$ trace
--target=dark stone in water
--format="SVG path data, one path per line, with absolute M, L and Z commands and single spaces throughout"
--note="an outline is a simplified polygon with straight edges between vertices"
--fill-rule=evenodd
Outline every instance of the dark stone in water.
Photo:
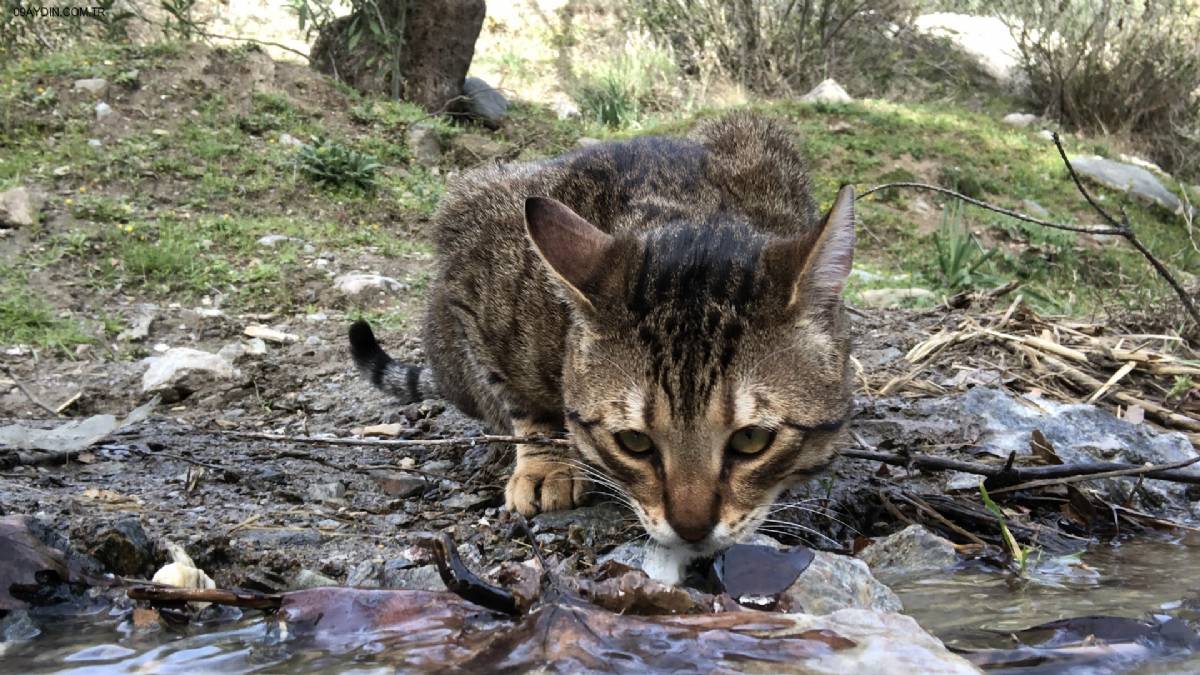
M 746 544 L 737 544 L 717 554 L 713 561 L 712 569 L 719 589 L 727 593 L 744 606 L 760 609 L 773 609 L 777 601 L 777 596 L 788 589 L 813 561 L 815 554 L 809 548 L 798 546 L 781 550 L 769 546 Z

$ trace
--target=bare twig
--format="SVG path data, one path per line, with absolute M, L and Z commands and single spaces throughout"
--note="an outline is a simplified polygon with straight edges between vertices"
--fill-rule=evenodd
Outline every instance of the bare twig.
M 1164 465 L 1149 467 L 1124 463 L 1102 462 L 1030 467 L 1013 467 L 1006 471 L 1004 466 L 967 462 L 920 454 L 907 455 L 852 449 L 841 449 L 840 454 L 846 457 L 871 461 L 902 467 L 915 467 L 923 470 L 942 471 L 958 471 L 990 478 L 1005 474 L 1015 480 L 1023 482 L 1078 476 L 1091 477 L 1113 471 L 1129 471 L 1120 475 L 1145 474 L 1147 478 L 1187 484 L 1200 484 L 1200 475 L 1182 472 L 1172 465 Z M 1000 492 L 1000 487 L 989 491 Z
M 313 445 L 369 446 L 380 447 L 403 447 L 407 448 L 440 446 L 445 447 L 469 447 L 480 444 L 508 444 L 547 445 L 563 447 L 570 447 L 573 443 L 568 439 L 537 436 L 485 435 L 473 437 L 458 437 L 427 439 L 389 439 L 346 438 L 342 437 L 326 438 L 306 436 L 292 436 L 255 432 L 226 431 L 218 433 L 239 438 Z
M 1086 474 L 1039 480 L 1035 480 L 990 490 L 991 494 L 996 494 L 1034 488 L 1073 483 L 1088 480 L 1138 475 L 1140 480 L 1147 478 L 1155 478 L 1154 474 L 1192 465 L 1200 461 L 1200 456 L 1171 463 L 1156 465 L 1151 465 Z
M 13 373 L 9 367 L 3 366 L 3 372 L 28 399 L 32 403 L 54 417 L 62 417 L 61 413 L 53 408 L 44 403 L 34 396 L 18 378 Z
M 131 587 L 127 591 L 129 598 L 136 600 L 144 600 L 154 604 L 174 604 L 188 602 L 207 602 L 216 604 L 267 610 L 278 610 L 282 603 L 283 596 L 278 594 L 264 594 L 252 592 L 220 589 L 193 589 L 157 586 L 158 585 L 140 585 Z

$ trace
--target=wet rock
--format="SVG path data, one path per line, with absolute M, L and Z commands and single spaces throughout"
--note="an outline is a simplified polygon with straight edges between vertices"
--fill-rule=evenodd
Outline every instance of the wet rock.
M 442 146 L 437 130 L 432 124 L 424 123 L 417 123 L 409 127 L 406 136 L 407 145 L 413 158 L 420 164 L 427 167 L 438 165 L 442 159 Z
M 0 642 L 21 642 L 31 640 L 39 636 L 42 631 L 35 621 L 30 616 L 27 609 L 10 610 L 0 621 Z M 4 650 L 0 644 L 0 655 Z
M 436 591 L 444 591 L 446 588 L 435 565 L 415 565 L 407 559 L 388 560 L 384 565 L 382 573 L 383 587 L 393 589 L 402 589 Z
M 427 478 L 411 474 L 392 472 L 379 472 L 373 475 L 382 492 L 390 497 L 407 498 L 422 494 L 433 485 Z
M 813 103 L 824 103 L 828 104 L 847 103 L 853 100 L 841 85 L 832 79 L 825 79 L 800 98 L 800 102 Z
M 407 286 L 392 278 L 377 274 L 353 273 L 337 277 L 333 283 L 336 290 L 347 296 L 356 297 L 368 292 L 393 293 L 404 290 Z
M 1071 164 L 1080 175 L 1094 182 L 1114 190 L 1123 191 L 1143 201 L 1158 205 L 1174 213 L 1181 213 L 1184 206 L 1177 196 L 1170 190 L 1150 171 L 1145 168 L 1096 156 L 1079 156 L 1071 158 Z
M 817 551 L 814 560 L 791 587 L 783 594 L 786 598 L 786 605 L 781 597 L 781 603 L 795 611 L 801 611 L 811 614 L 827 614 L 844 609 L 864 609 L 885 612 L 898 612 L 902 610 L 902 603 L 893 591 L 874 577 L 866 563 L 856 558 Z
M 97 534 L 91 541 L 87 553 L 101 563 L 106 570 L 125 576 L 141 576 L 154 564 L 154 547 L 137 517 L 127 517 L 119 520 Z
M 509 105 L 507 98 L 497 89 L 478 77 L 468 77 L 464 79 L 463 90 L 463 95 L 467 97 L 466 111 L 491 128 L 497 128 L 506 116 Z
M 1036 123 L 1040 122 L 1041 118 L 1038 115 L 1026 113 L 1018 113 L 1014 112 L 1004 116 L 1001 121 L 1007 125 L 1020 128 L 1028 127 Z
M 924 576 L 943 570 L 956 564 L 959 560 L 954 545 L 949 541 L 932 533 L 923 526 L 913 524 L 896 533 L 877 540 L 858 554 L 859 558 L 867 563 L 874 575 L 885 581 L 906 577 Z
M 147 393 L 161 393 L 166 403 L 185 398 L 193 392 L 200 391 L 221 380 L 232 380 L 240 377 L 240 373 L 229 359 L 220 355 L 189 348 L 170 348 L 160 356 L 148 358 L 149 366 L 142 378 L 142 392 Z
M 89 94 L 95 98 L 103 98 L 107 95 L 110 85 L 106 79 L 100 78 L 88 78 L 74 81 L 73 86 L 73 90 Z
M 0 192 L 0 227 L 5 228 L 30 227 L 37 224 L 41 210 L 45 200 L 42 194 L 22 186 L 19 186 Z
M 302 569 L 296 576 L 290 587 L 291 590 L 301 590 L 322 587 L 330 587 L 339 585 L 336 580 L 309 569 Z
M 937 298 L 937 294 L 927 289 L 914 287 L 915 288 L 886 288 L 865 290 L 860 293 L 861 302 L 864 306 L 878 308 L 895 307 L 921 300 L 933 300 Z
M 339 481 L 328 483 L 320 483 L 310 484 L 306 493 L 309 499 L 322 502 L 335 502 L 343 500 L 346 494 L 346 488 L 345 484 Z
M 803 663 L 801 672 L 826 673 L 871 673 L 974 674 L 980 671 L 963 658 L 950 652 L 941 641 L 923 630 L 913 618 L 897 613 L 848 608 L 821 615 L 791 615 L 796 623 L 795 632 L 826 631 L 856 643 L 851 648 L 826 650 L 818 657 Z

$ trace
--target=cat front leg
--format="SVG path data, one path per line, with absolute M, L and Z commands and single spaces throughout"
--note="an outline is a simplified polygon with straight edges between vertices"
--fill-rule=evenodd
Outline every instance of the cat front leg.
M 527 517 L 543 512 L 570 509 L 582 503 L 587 486 L 587 479 L 579 469 L 573 449 L 556 446 L 519 444 L 516 449 L 516 463 L 505 489 L 506 508 Z M 550 425 L 525 419 L 514 419 L 512 425 L 515 436 L 546 434 L 557 430 Z

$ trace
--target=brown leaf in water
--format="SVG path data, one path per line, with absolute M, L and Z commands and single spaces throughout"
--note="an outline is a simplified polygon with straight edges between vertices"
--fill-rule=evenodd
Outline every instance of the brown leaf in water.
M 69 578 L 68 568 L 61 551 L 49 547 L 29 531 L 27 516 L 7 516 L 0 518 L 0 610 L 12 610 L 26 607 L 27 603 L 13 596 L 13 592 L 23 587 L 33 590 L 40 586 L 51 575 L 58 580 L 65 580 Z

